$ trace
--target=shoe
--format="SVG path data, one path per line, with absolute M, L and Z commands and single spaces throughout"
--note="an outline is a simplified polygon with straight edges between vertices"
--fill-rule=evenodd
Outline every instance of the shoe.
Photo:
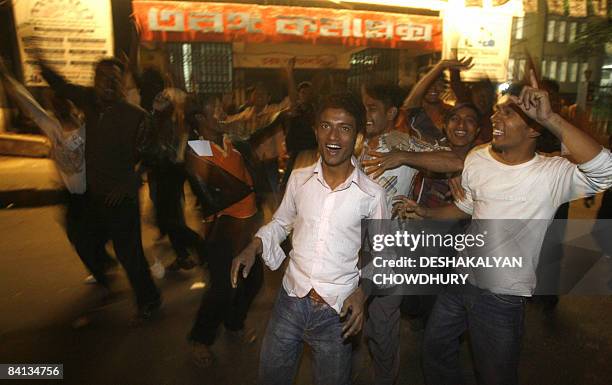
M 232 339 L 240 342 L 244 344 L 251 344 L 256 341 L 257 337 L 257 333 L 256 333 L 255 329 L 249 328 L 244 328 L 237 331 L 226 329 L 227 335 Z
M 192 358 L 197 367 L 203 368 L 207 368 L 211 366 L 214 361 L 214 357 L 208 345 L 196 342 L 191 342 L 191 352 Z
M 157 299 L 144 305 L 139 306 L 138 310 L 131 323 L 133 327 L 134 326 L 139 326 L 143 323 L 153 318 L 153 317 L 159 310 L 162 304 L 161 297 L 158 297 Z

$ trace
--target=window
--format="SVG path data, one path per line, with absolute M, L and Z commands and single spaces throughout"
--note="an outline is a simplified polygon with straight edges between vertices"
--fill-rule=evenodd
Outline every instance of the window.
M 547 75 L 547 60 L 543 59 L 541 63 L 541 77 L 546 77 Z
M 524 78 L 526 63 L 526 59 L 520 59 L 519 62 L 518 77 L 519 79 L 523 79 Z
M 575 82 L 577 81 L 578 63 L 576 62 L 572 62 L 571 64 L 570 62 L 569 73 L 569 81 L 571 82 Z
M 560 21 L 558 26 L 557 37 L 557 41 L 561 43 L 564 43 L 565 41 L 566 27 L 566 21 Z
M 559 68 L 559 72 L 558 81 L 561 82 L 566 82 L 567 76 L 567 61 L 562 61 L 560 64 Z
M 556 80 L 557 78 L 557 61 L 555 60 L 551 60 L 549 66 L 548 73 L 548 77 L 551 79 Z
M 508 75 L 507 73 L 507 79 L 511 81 L 512 80 L 514 79 L 514 75 L 515 59 L 513 58 L 509 58 L 507 68 Z
M 575 22 L 571 22 L 569 28 L 569 42 L 571 43 L 575 41 L 577 30 L 577 23 Z
M 547 33 L 546 40 L 547 42 L 551 42 L 554 41 L 555 29 L 555 24 L 556 24 L 555 20 L 549 20 L 547 26 Z
M 233 66 L 232 45 L 227 43 L 167 43 L 166 48 L 169 53 L 170 66 L 179 86 L 188 92 L 203 93 L 222 93 L 231 91 L 233 84 Z
M 515 18 L 515 33 L 514 37 L 518 40 L 523 39 L 524 33 L 524 18 L 522 17 L 517 17 L 519 18 Z

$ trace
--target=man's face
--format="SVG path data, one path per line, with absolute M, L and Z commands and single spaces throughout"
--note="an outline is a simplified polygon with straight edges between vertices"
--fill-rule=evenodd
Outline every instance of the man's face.
M 256 87 L 252 94 L 251 101 L 253 106 L 257 109 L 262 109 L 268 104 L 270 99 L 268 91 L 266 90 L 262 87 Z
M 203 108 L 203 113 L 201 116 L 202 120 L 200 126 L 204 126 L 208 129 L 210 129 L 216 132 L 222 132 L 221 125 L 217 124 L 221 117 L 222 113 L 222 103 L 218 98 L 214 98 L 207 101 Z
M 353 116 L 343 109 L 335 108 L 326 108 L 320 115 L 315 127 L 315 135 L 317 139 L 319 152 L 324 163 L 329 166 L 337 166 L 349 161 L 352 155 L 358 131 L 356 126 L 356 122 Z
M 364 91 L 362 91 L 362 101 L 365 107 L 367 115 L 366 128 L 366 134 L 369 139 L 385 132 L 389 124 L 393 122 L 393 117 L 392 112 L 386 109 L 383 102 L 375 99 L 370 96 Z
M 462 147 L 473 144 L 480 130 L 477 113 L 471 108 L 467 107 L 463 107 L 453 112 L 453 113 L 449 118 L 445 128 L 445 133 L 450 143 L 456 147 Z
M 427 90 L 424 96 L 425 101 L 429 103 L 436 103 L 440 102 L 440 98 L 442 94 L 446 88 L 446 83 L 440 78 L 438 78 Z
M 313 97 L 313 91 L 311 86 L 303 86 L 298 92 L 298 98 L 301 103 L 310 103 Z
M 520 115 L 511 105 L 510 99 L 506 96 L 503 96 L 494 108 L 494 113 L 491 118 L 493 133 L 492 145 L 494 150 L 498 151 L 502 151 L 517 147 L 530 138 L 534 131 L 527 124 Z
M 99 99 L 105 102 L 113 102 L 121 98 L 123 94 L 122 75 L 120 68 L 113 64 L 109 63 L 99 64 L 96 70 L 94 80 L 94 90 Z

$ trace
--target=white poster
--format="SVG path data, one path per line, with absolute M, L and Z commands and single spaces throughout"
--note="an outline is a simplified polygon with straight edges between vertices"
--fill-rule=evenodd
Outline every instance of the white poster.
M 443 15 L 443 58 L 452 58 L 473 57 L 474 66 L 471 70 L 462 72 L 462 80 L 471 81 L 487 78 L 495 82 L 502 82 L 507 80 L 507 65 L 510 49 L 512 21 L 512 14 L 508 12 L 501 12 L 493 8 L 486 9 L 480 8 L 462 8 L 449 10 Z
M 32 53 L 39 49 L 44 59 L 74 84 L 91 85 L 93 81 L 93 65 L 102 57 L 113 55 L 113 39 L 112 18 L 110 0 L 13 0 L 16 29 L 25 82 L 27 86 L 43 86 L 47 84 L 42 80 L 37 67 L 34 63 Z

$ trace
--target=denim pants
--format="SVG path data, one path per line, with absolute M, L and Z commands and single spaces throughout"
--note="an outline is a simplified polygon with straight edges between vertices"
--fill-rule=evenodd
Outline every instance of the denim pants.
M 524 297 L 494 294 L 488 291 L 472 287 L 470 292 L 454 292 L 446 291 L 438 296 L 426 328 L 423 347 L 423 366 L 426 383 L 430 385 L 451 385 L 464 384 L 459 358 L 460 348 L 460 338 L 465 331 L 469 331 L 470 340 L 478 384 L 518 384 L 518 367 L 521 343 L 524 327 Z
M 304 342 L 311 347 L 313 355 L 313 363 L 314 385 L 345 385 L 350 383 L 351 369 L 351 358 L 352 348 L 350 342 L 343 341 L 342 334 L 342 325 L 338 313 L 328 305 L 315 302 L 308 297 L 301 298 L 291 297 L 286 293 L 285 289 L 281 287 L 263 341 L 260 355 L 259 384 L 264 385 L 287 385 L 292 384 L 297 371 Z

